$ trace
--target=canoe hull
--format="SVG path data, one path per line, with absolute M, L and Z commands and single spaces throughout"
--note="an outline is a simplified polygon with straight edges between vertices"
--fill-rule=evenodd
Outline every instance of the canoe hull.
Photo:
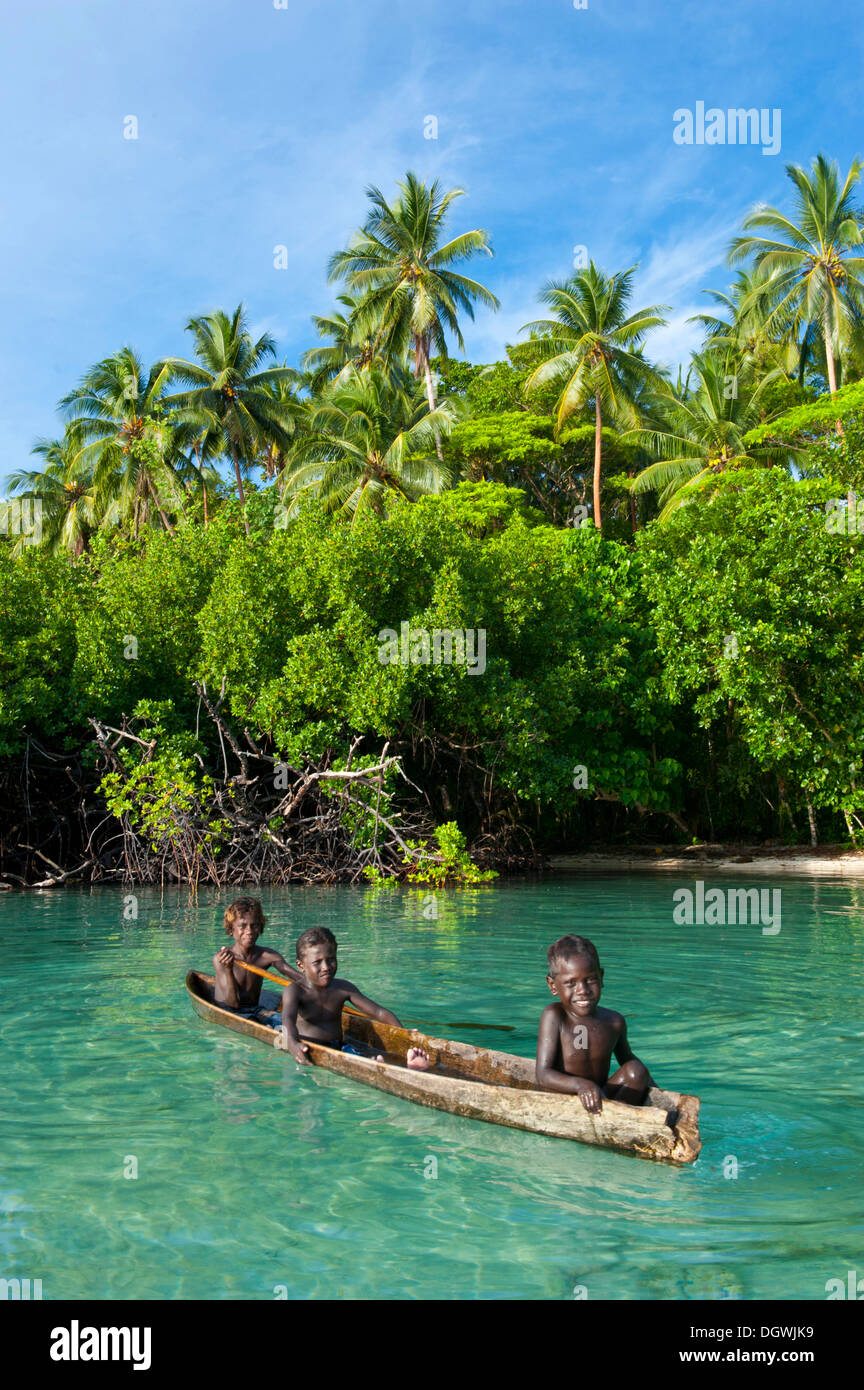
M 649 1094 L 650 1104 L 638 1107 L 605 1100 L 600 1114 L 592 1117 L 574 1097 L 536 1089 L 533 1060 L 398 1028 L 344 1011 L 342 1020 L 344 1036 L 385 1052 L 390 1060 L 382 1062 L 310 1043 L 308 1056 L 313 1064 L 407 1100 L 464 1117 L 607 1148 L 663 1162 L 686 1164 L 695 1162 L 701 1148 L 698 1126 L 699 1099 L 654 1088 Z M 238 1016 L 212 1002 L 212 977 L 190 970 L 185 981 L 193 1008 L 203 1020 L 227 1027 L 272 1047 L 281 1048 L 281 1033 L 265 1025 Z M 423 1046 L 436 1064 L 435 1070 L 420 1073 L 398 1064 L 411 1046 Z

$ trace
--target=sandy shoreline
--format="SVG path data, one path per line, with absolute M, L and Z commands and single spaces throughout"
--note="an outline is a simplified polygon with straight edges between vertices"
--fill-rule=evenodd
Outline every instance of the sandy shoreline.
M 625 873 L 638 872 L 685 872 L 699 875 L 716 872 L 767 876 L 793 874 L 864 878 L 864 854 L 833 846 L 813 850 L 800 847 L 769 849 L 762 847 L 699 847 L 689 849 L 641 849 L 552 854 L 547 858 L 549 867 L 556 871 Z

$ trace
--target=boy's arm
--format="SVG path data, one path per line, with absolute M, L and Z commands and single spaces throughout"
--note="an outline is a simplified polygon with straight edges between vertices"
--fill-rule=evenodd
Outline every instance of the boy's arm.
M 283 991 L 282 1004 L 282 1045 L 284 1049 L 289 1051 L 298 1063 L 304 1063 L 308 1061 L 306 1054 L 308 1050 L 307 1045 L 302 1042 L 297 1031 L 296 1023 L 300 997 L 299 991 L 295 985 L 291 985 Z
M 631 1060 L 636 1060 L 629 1043 L 627 1032 L 626 1021 L 622 1018 L 621 1023 L 621 1027 L 618 1039 L 613 1049 L 614 1055 L 617 1061 L 622 1065 Z
M 347 993 L 348 998 L 355 1007 L 378 1021 L 399 1027 L 403 1027 L 398 1018 L 392 1013 L 362 994 L 354 985 L 347 981 L 340 982 Z
M 630 1061 L 640 1062 L 641 1061 L 633 1052 L 628 1040 L 626 1022 L 622 1017 L 622 1024 L 619 1038 L 613 1049 L 616 1060 L 622 1065 Z M 649 1083 L 653 1086 L 655 1083 L 649 1074 Z
M 599 1113 L 602 1108 L 602 1099 L 599 1086 L 589 1079 L 565 1073 L 557 1068 L 560 1044 L 558 1019 L 554 1004 L 545 1010 L 540 1021 L 536 1059 L 536 1080 L 538 1085 L 547 1090 L 579 1096 L 585 1109 L 590 1113 Z
M 213 962 L 215 973 L 215 985 L 214 998 L 217 1003 L 221 1003 L 235 1009 L 239 1007 L 239 992 L 233 969 L 234 955 L 228 947 L 224 946 L 213 956 Z
M 266 948 L 264 952 L 266 966 L 275 966 L 277 970 L 289 979 L 297 983 L 302 982 L 303 976 L 295 967 L 290 966 L 281 954 L 273 948 Z

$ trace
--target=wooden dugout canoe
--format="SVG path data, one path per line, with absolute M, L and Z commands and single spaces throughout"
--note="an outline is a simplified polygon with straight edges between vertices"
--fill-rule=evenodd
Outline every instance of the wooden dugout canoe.
M 604 1099 L 600 1115 L 588 1115 L 578 1098 L 538 1089 L 533 1060 L 387 1025 L 345 1010 L 342 1017 L 344 1038 L 381 1050 L 389 1058 L 384 1063 L 310 1042 L 308 1055 L 313 1064 L 410 1101 L 458 1115 L 549 1136 L 591 1144 L 650 1159 L 678 1164 L 694 1163 L 702 1147 L 698 1128 L 699 1098 L 653 1088 L 641 1108 Z M 269 1026 L 245 1018 L 212 1002 L 213 977 L 190 969 L 185 984 L 195 1012 L 207 1022 L 220 1024 L 272 1047 L 281 1047 L 281 1034 Z M 421 1045 L 429 1054 L 436 1068 L 425 1072 L 409 1070 L 403 1065 L 408 1048 Z

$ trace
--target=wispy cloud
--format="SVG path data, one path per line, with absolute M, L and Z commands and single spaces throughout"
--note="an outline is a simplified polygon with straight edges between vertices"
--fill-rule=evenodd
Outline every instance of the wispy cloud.
M 722 288 L 731 277 L 725 265 L 726 252 L 735 223 L 725 223 L 700 228 L 689 226 L 651 245 L 646 259 L 635 277 L 635 299 L 639 305 L 655 303 L 671 306 L 666 325 L 646 336 L 647 352 L 662 365 L 673 369 L 686 362 L 703 337 L 701 325 L 688 322 L 690 316 L 706 311 L 708 302 L 701 291 L 712 288 Z

